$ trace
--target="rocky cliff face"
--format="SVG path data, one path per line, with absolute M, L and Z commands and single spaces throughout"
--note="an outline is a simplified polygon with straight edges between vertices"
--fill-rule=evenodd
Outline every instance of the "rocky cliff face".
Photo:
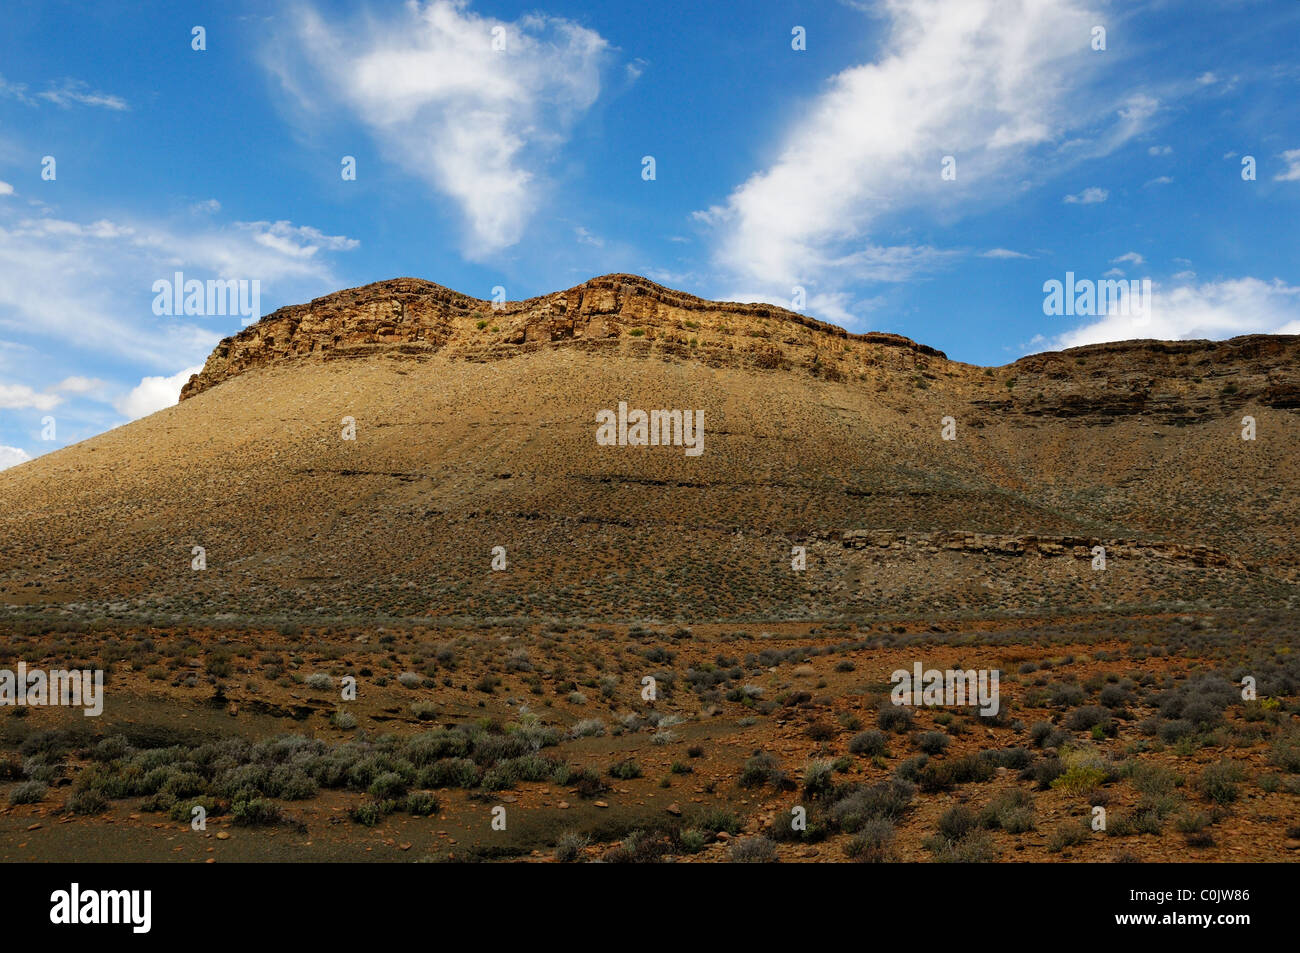
M 946 361 L 942 353 L 898 335 L 878 333 L 859 335 L 772 305 L 712 302 L 666 288 L 638 276 L 616 274 L 596 278 L 569 290 L 522 301 L 497 304 L 463 295 L 431 282 L 405 277 L 334 293 L 306 304 L 282 308 L 217 346 L 201 373 L 192 377 L 180 395 L 184 400 L 237 374 L 276 361 L 298 358 L 332 359 L 367 356 L 383 350 L 416 357 L 442 351 L 471 360 L 501 359 L 546 346 L 630 347 L 668 358 L 691 358 L 717 366 L 787 367 L 802 365 L 833 377 L 845 374 L 844 354 L 863 366 L 890 366 L 901 370 L 928 368 L 930 360 Z
M 493 304 L 420 279 L 400 278 L 343 291 L 277 311 L 220 344 L 182 391 L 182 401 L 248 370 L 295 360 L 337 360 L 381 354 L 416 359 L 439 353 L 457 360 L 493 361 L 556 346 L 615 351 L 624 357 L 697 362 L 710 366 L 795 370 L 831 381 L 861 381 L 879 392 L 902 386 L 948 394 L 978 422 L 1001 416 L 1075 418 L 1096 423 L 1140 415 L 1159 422 L 1182 423 L 1228 415 L 1248 403 L 1289 410 L 1300 406 L 1300 336 L 1251 335 L 1224 341 L 1126 341 L 1032 355 L 1000 368 L 980 368 L 948 360 L 942 352 L 894 334 L 857 334 L 773 305 L 714 302 L 672 290 L 638 276 L 617 274 L 596 278 L 568 290 L 522 301 Z
M 976 402 L 991 410 L 1008 410 L 1032 416 L 1110 418 L 1143 414 L 1165 422 L 1186 422 L 1226 414 L 1250 402 L 1283 409 L 1300 407 L 1300 336 L 1248 335 L 1221 342 L 1140 340 L 1108 343 L 1028 356 L 1007 367 L 1007 396 Z

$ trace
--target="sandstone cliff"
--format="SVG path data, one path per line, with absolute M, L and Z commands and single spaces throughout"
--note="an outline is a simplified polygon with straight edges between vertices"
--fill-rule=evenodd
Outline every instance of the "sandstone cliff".
M 661 356 L 698 359 L 708 364 L 778 368 L 802 363 L 813 369 L 830 355 L 850 354 L 864 365 L 884 364 L 902 369 L 927 367 L 930 359 L 945 360 L 943 353 L 892 333 L 851 334 L 840 328 L 773 305 L 713 302 L 666 288 L 639 276 L 616 274 L 592 279 L 567 291 L 495 305 L 420 279 L 400 278 L 334 293 L 306 304 L 282 308 L 218 345 L 201 373 L 191 378 L 180 396 L 185 399 L 248 369 L 291 358 L 335 359 L 366 356 L 385 351 L 417 357 L 445 350 L 448 355 L 480 360 L 503 358 L 550 345 L 580 344 L 590 347 L 617 347 L 621 341 Z
M 830 381 L 867 381 L 879 387 L 898 377 L 918 387 L 954 390 L 979 424 L 998 414 L 1103 420 L 1142 414 L 1160 422 L 1182 423 L 1228 414 L 1250 402 L 1283 409 L 1300 407 L 1300 336 L 1249 335 L 1222 342 L 1134 340 L 1031 355 L 999 369 L 984 369 L 948 360 L 943 352 L 898 335 L 877 332 L 857 334 L 774 305 L 707 301 L 630 274 L 598 276 L 567 291 L 496 305 L 418 278 L 397 278 L 331 294 L 304 304 L 282 308 L 221 343 L 180 394 L 185 400 L 245 371 L 291 360 L 336 360 L 379 355 L 419 359 L 438 353 L 453 359 L 490 362 L 553 347 L 616 351 L 623 357 L 697 361 L 708 366 L 801 371 Z

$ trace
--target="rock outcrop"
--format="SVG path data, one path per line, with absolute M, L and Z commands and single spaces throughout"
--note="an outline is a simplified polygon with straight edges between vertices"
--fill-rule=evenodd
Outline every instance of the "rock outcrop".
M 949 360 L 943 352 L 898 335 L 876 332 L 857 334 L 774 305 L 708 301 L 632 275 L 616 274 L 596 278 L 564 291 L 520 301 L 497 303 L 464 295 L 427 280 L 400 278 L 337 292 L 305 304 L 282 308 L 219 344 L 202 370 L 185 385 L 180 398 L 187 399 L 239 374 L 277 362 L 361 358 L 379 354 L 419 360 L 437 353 L 456 359 L 493 362 L 551 346 L 618 351 L 624 356 L 766 370 L 794 370 L 830 381 L 858 380 L 882 392 L 894 384 L 950 392 L 978 426 L 994 416 L 1078 419 L 1096 423 L 1137 416 L 1174 424 L 1224 416 L 1249 403 L 1284 409 L 1300 408 L 1300 336 L 1249 335 L 1220 342 L 1138 340 L 1094 345 L 1028 356 L 1004 367 L 987 369 Z
M 441 351 L 471 360 L 501 359 L 539 347 L 578 344 L 593 347 L 630 346 L 663 357 L 700 360 L 703 364 L 775 368 L 801 366 L 833 378 L 852 372 L 853 366 L 887 366 L 902 370 L 925 370 L 931 360 L 946 361 L 942 352 L 890 333 L 851 334 L 843 329 L 773 305 L 714 302 L 672 290 L 637 276 L 616 274 L 595 278 L 569 290 L 522 301 L 496 303 L 463 295 L 435 283 L 404 277 L 334 293 L 306 304 L 281 308 L 217 346 L 204 368 L 185 385 L 180 398 L 186 399 L 238 374 L 273 362 L 299 358 L 335 359 L 366 356 L 382 351 L 415 357 Z
M 1185 563 L 1199 567 L 1218 567 L 1245 571 L 1249 567 L 1239 559 L 1208 546 L 1183 544 L 1158 540 L 1135 540 L 1074 536 L 1049 536 L 1034 534 L 1004 535 L 955 531 L 935 533 L 907 533 L 888 530 L 844 530 L 837 533 L 819 534 L 820 538 L 837 540 L 847 549 L 862 549 L 871 547 L 922 552 L 951 551 L 990 556 L 1011 556 L 1068 557 L 1093 560 L 1095 547 L 1104 547 L 1106 559 L 1152 558 Z

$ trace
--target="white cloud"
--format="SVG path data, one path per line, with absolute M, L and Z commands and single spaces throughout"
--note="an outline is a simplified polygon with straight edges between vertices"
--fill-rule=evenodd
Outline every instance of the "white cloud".
M 147 376 L 125 396 L 115 401 L 114 406 L 122 415 L 132 420 L 146 416 L 178 402 L 180 391 L 192 375 L 201 372 L 202 364 L 181 371 L 169 377 L 155 376 Z
M 1003 248 L 994 248 L 981 253 L 980 257 L 996 259 L 1031 259 L 1033 256 L 1023 253 Z
M 0 470 L 4 470 L 32 459 L 22 448 L 0 445 Z
M 1110 264 L 1130 263 L 1136 267 L 1139 267 L 1145 263 L 1144 257 L 1139 253 L 1131 251 L 1115 258 L 1110 260 Z
M 1160 176 L 1155 178 L 1151 179 L 1144 183 L 1144 187 L 1147 187 L 1155 185 L 1162 185 L 1171 184 L 1174 180 L 1168 176 Z
M 192 277 L 260 280 L 262 299 L 303 300 L 339 286 L 326 254 L 356 247 L 354 240 L 286 222 L 210 223 L 184 228 L 144 221 L 85 223 L 53 218 L 26 219 L 4 214 L 0 205 L 0 328 L 34 339 L 53 341 L 65 347 L 145 363 L 143 370 L 171 368 L 203 359 L 223 335 L 233 330 L 238 317 L 191 318 L 156 318 L 151 311 L 153 281 L 171 278 L 177 269 Z
M 1171 154 L 1173 150 L 1169 145 L 1156 145 L 1148 148 L 1148 154 L 1152 156 L 1161 156 Z
M 90 89 L 87 84 L 78 80 L 66 79 L 59 85 L 36 95 L 40 98 L 64 108 L 74 105 L 81 105 L 106 108 L 115 111 L 126 111 L 129 107 L 121 97 Z
M 285 220 L 272 223 L 265 222 L 237 223 L 236 227 L 248 231 L 257 244 L 282 254 L 291 259 L 311 259 L 322 249 L 333 251 L 350 250 L 359 247 L 359 241 L 341 236 L 328 236 L 316 229 L 306 226 L 295 226 Z
M 1085 38 L 1098 17 L 1070 0 L 917 0 L 886 0 L 881 6 L 889 27 L 878 60 L 852 67 L 832 77 L 781 137 L 773 162 L 736 187 L 724 202 L 695 214 L 695 221 L 715 231 L 714 262 L 738 284 L 771 286 L 776 293 L 794 284 L 880 280 L 866 265 L 879 265 L 882 247 L 897 261 L 889 271 L 894 279 L 945 260 L 944 252 L 882 242 L 891 214 L 922 207 L 950 217 L 968 206 L 1022 190 L 1027 179 L 1054 174 L 1092 149 L 1105 151 L 1139 132 L 1159 105 L 1153 98 L 1129 92 L 1121 104 L 1105 96 L 1079 96 L 1103 75 L 1100 57 L 1090 56 Z M 952 182 L 941 179 L 941 159 L 955 156 L 958 176 Z M 1073 130 L 1091 146 L 1066 149 L 1065 135 Z M 1046 160 L 1029 163 L 1031 153 Z
M 1211 85 L 1218 81 L 1218 77 L 1215 73 L 1207 71 L 1199 75 L 1196 81 L 1198 85 Z
M 319 116 L 342 104 L 349 116 L 363 123 L 398 162 L 456 203 L 468 224 L 466 254 L 480 258 L 516 243 L 541 202 L 545 184 L 541 176 L 544 156 L 565 141 L 574 120 L 594 103 L 600 91 L 600 66 L 608 47 L 602 36 L 567 19 L 531 13 L 509 23 L 467 11 L 466 0 L 433 0 L 427 4 L 407 3 L 384 17 L 373 15 L 348 23 L 303 6 L 293 15 L 291 31 L 277 35 L 264 60 L 300 106 Z M 493 31 L 504 30 L 505 50 L 493 50 Z
M 1273 178 L 1278 181 L 1293 181 L 1300 180 L 1300 149 L 1289 150 L 1282 153 L 1283 160 L 1288 164 L 1288 168 Z
M 0 408 L 9 409 L 19 409 L 30 408 L 38 410 L 51 410 L 61 402 L 61 398 L 56 394 L 39 392 L 24 384 L 0 384 Z
M 54 385 L 53 391 L 65 394 L 89 394 L 101 390 L 105 386 L 105 382 L 96 378 L 90 378 L 82 376 L 71 376 Z
M 1080 204 L 1085 205 L 1105 202 L 1109 196 L 1108 190 L 1097 187 L 1090 187 L 1077 194 L 1067 194 L 1062 201 L 1067 204 Z
M 4 181 L 0 181 L 0 196 L 4 196 L 13 194 L 14 190 L 12 185 Z
M 1055 348 L 1064 348 L 1100 342 L 1135 339 L 1183 340 L 1200 338 L 1219 339 L 1253 333 L 1300 334 L 1300 287 L 1290 286 L 1279 280 L 1268 281 L 1248 277 L 1200 284 L 1182 284 L 1169 288 L 1153 287 L 1153 301 L 1148 318 L 1116 314 L 1105 316 L 1092 323 L 1061 334 L 1052 342 Z
M 115 111 L 124 111 L 130 108 L 125 100 L 118 96 L 91 89 L 84 81 L 68 78 L 57 84 L 53 84 L 45 91 L 33 94 L 29 92 L 26 84 L 8 82 L 0 75 L 0 95 L 8 96 L 31 106 L 37 106 L 42 101 L 66 108 L 76 105 L 106 108 Z

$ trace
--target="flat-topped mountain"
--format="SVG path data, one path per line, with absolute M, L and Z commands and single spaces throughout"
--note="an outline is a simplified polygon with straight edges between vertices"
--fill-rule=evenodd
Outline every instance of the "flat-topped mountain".
M 595 349 L 617 345 L 622 337 L 654 342 L 664 354 L 738 366 L 778 367 L 802 360 L 817 363 L 823 350 L 845 351 L 879 364 L 885 349 L 900 349 L 893 366 L 906 367 L 915 355 L 943 358 L 943 354 L 899 335 L 876 333 L 858 335 L 774 305 L 713 302 L 672 290 L 637 276 L 616 274 L 596 278 L 568 290 L 517 302 L 494 302 L 473 298 L 421 279 L 401 278 L 338 292 L 305 304 L 282 308 L 218 345 L 201 374 L 194 376 L 181 393 L 183 399 L 247 369 L 280 359 L 313 356 L 329 359 L 366 356 L 387 350 L 413 356 L 438 353 L 473 359 L 508 357 L 546 344 L 581 344 Z
M 1033 613 L 1192 606 L 1288 607 L 1296 603 L 1297 450 L 1300 446 L 1300 337 L 1255 335 L 1222 342 L 1130 341 L 1034 355 L 997 369 L 972 366 L 895 334 L 857 334 L 772 305 L 709 302 L 630 275 L 608 275 L 556 294 L 495 304 L 412 278 L 389 280 L 281 309 L 220 343 L 174 407 L 0 474 L 0 604 L 31 614 L 279 618 L 548 616 L 599 619 L 761 619 Z M 636 446 L 635 411 L 699 414 L 705 451 L 692 457 L 675 444 Z M 597 439 L 597 414 L 621 410 L 634 439 L 607 445 Z M 1093 569 L 1095 546 L 1107 547 L 1106 569 Z M 190 568 L 200 546 L 207 568 Z M 807 568 L 792 568 L 800 546 Z

